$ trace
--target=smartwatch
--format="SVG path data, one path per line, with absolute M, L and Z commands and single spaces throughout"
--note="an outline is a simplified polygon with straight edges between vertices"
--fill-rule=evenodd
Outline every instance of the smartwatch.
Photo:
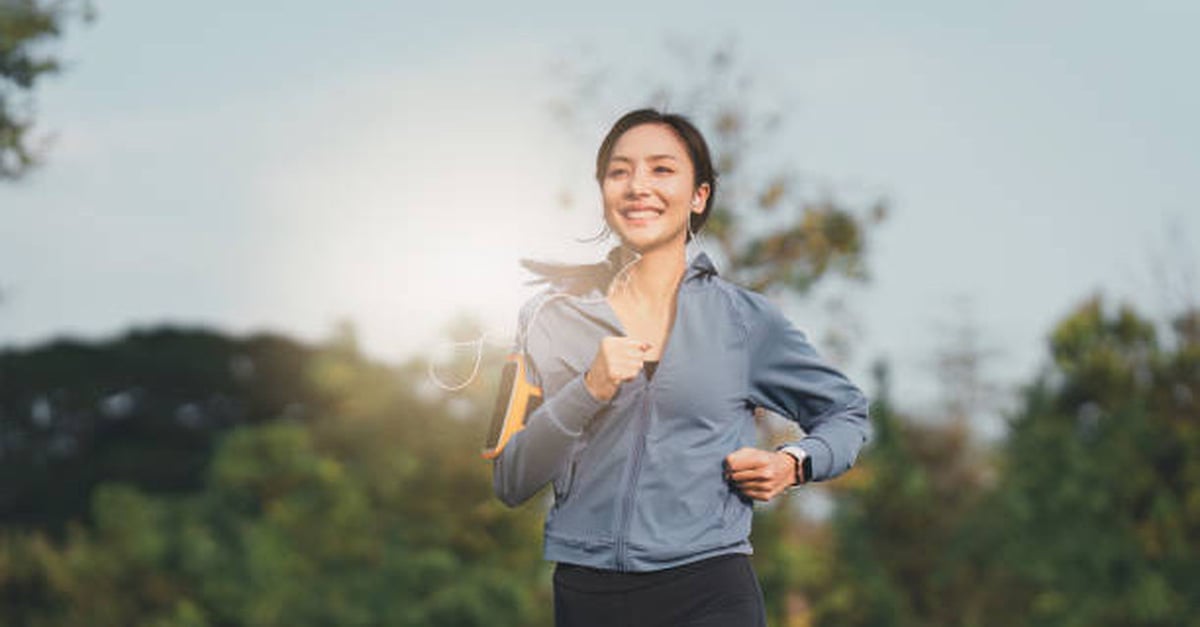
M 811 480 L 813 474 L 812 467 L 812 459 L 803 449 L 796 446 L 785 446 L 777 449 L 794 457 L 797 463 L 796 466 L 796 475 L 794 481 L 793 486 L 797 486 L 805 483 Z

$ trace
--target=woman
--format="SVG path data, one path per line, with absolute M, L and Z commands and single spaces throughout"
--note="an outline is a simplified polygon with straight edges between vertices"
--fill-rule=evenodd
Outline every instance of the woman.
M 573 269 L 544 267 L 552 288 L 523 308 L 519 342 L 532 384 L 541 386 L 546 398 L 494 460 L 494 488 L 499 498 L 512 507 L 525 501 L 547 483 L 553 483 L 554 501 L 545 521 L 545 558 L 557 563 L 554 580 L 556 625 L 765 625 L 762 594 L 748 559 L 753 500 L 768 501 L 795 484 L 832 478 L 848 469 L 869 435 L 866 398 L 849 380 L 820 360 L 806 340 L 766 298 L 722 280 L 704 253 L 687 262 L 686 244 L 711 211 L 715 177 L 706 142 L 687 118 L 646 109 L 630 112 L 615 123 L 598 150 L 596 169 L 607 224 L 622 242 L 605 263 Z M 778 451 L 757 450 L 754 411 L 758 406 L 794 419 L 807 435 Z

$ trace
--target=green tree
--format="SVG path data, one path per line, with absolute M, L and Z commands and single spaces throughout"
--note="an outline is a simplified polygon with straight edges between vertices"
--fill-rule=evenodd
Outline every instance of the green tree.
M 1127 306 L 1112 309 L 1093 297 L 1058 325 L 1049 338 L 1053 364 L 1026 389 L 1007 438 L 991 457 L 953 429 L 934 429 L 897 418 L 886 392 L 881 393 L 874 408 L 876 443 L 863 461 L 861 489 L 848 491 L 833 527 L 837 538 L 833 588 L 816 609 L 821 623 L 871 625 L 1194 625 L 1200 608 L 1200 451 L 1200 332 L 1200 314 L 1194 311 L 1178 317 L 1166 342 L 1152 323 Z
M 1027 625 L 1200 625 L 1200 450 L 1200 347 L 1196 332 L 1200 312 L 1191 311 L 1177 318 L 1165 342 L 1152 323 L 1127 305 L 1111 309 L 1099 297 L 1090 299 L 1057 326 L 1051 336 L 1053 367 L 1029 387 L 1006 446 L 1003 479 L 990 510 L 992 520 L 1003 520 L 1004 531 L 979 534 L 993 540 L 999 568 L 1011 582 L 1008 592 L 1017 607 L 1028 608 Z M 1004 624 L 997 617 L 983 624 Z
M 347 328 L 320 350 L 293 354 L 307 378 L 310 397 L 320 398 L 305 412 L 288 412 L 223 431 L 196 490 L 152 493 L 124 482 L 108 481 L 90 491 L 90 513 L 57 538 L 40 529 L 0 528 L 0 624 L 184 626 L 193 625 L 532 625 L 549 623 L 548 571 L 537 553 L 540 518 L 531 510 L 509 510 L 491 496 L 488 466 L 473 455 L 483 429 L 473 393 L 463 397 L 429 396 L 418 391 L 426 372 L 417 361 L 395 368 L 373 363 L 359 354 L 352 329 Z M 187 381 L 180 364 L 202 364 L 202 341 L 172 357 L 179 362 L 160 377 Z
M 26 172 L 39 160 L 38 150 L 33 146 L 31 133 L 34 123 L 32 93 L 40 79 L 59 72 L 62 66 L 58 59 L 45 51 L 46 43 L 59 37 L 66 22 L 78 15 L 90 20 L 93 15 L 90 5 L 64 0 L 49 2 L 38 0 L 3 0 L 0 4 L 0 180 L 14 180 Z
M 963 625 L 976 592 L 974 582 L 947 576 L 959 562 L 962 552 L 954 543 L 990 483 L 985 457 L 973 442 L 964 421 L 923 424 L 901 414 L 893 404 L 886 366 L 876 366 L 876 394 L 872 408 L 872 421 L 876 431 L 872 446 L 863 457 L 856 479 L 840 494 L 840 506 L 832 524 L 835 539 L 833 581 L 815 609 L 820 624 L 887 626 Z
M 0 520 L 9 525 L 22 525 L 59 533 L 69 520 L 87 517 L 92 490 L 102 482 L 123 482 L 151 492 L 183 492 L 200 488 L 218 436 L 234 426 L 285 417 L 296 420 L 324 412 L 333 403 L 311 382 L 307 367 L 322 352 L 277 335 L 261 334 L 246 338 L 232 338 L 209 330 L 166 328 L 138 329 L 108 341 L 84 342 L 63 339 L 27 349 L 0 349 L 0 476 Z

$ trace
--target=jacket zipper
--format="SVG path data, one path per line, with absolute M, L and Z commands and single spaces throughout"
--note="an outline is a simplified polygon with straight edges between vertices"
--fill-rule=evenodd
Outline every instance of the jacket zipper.
M 626 488 L 623 506 L 621 523 L 617 539 L 616 555 L 617 571 L 628 571 L 630 566 L 628 562 L 628 538 L 635 502 L 636 488 L 646 444 L 645 445 L 650 419 L 649 412 L 651 387 L 648 380 L 643 388 L 642 411 L 635 444 L 629 481 Z
M 631 524 L 636 493 L 636 487 L 646 446 L 646 439 L 649 429 L 652 382 L 643 370 L 641 374 L 643 382 L 642 410 L 638 427 L 629 480 L 627 484 L 622 506 L 620 524 L 616 539 L 615 554 L 616 570 L 625 572 L 629 571 L 628 554 L 628 537 Z M 670 344 L 670 335 L 659 357 L 657 374 L 661 375 L 667 350 Z M 687 279 L 686 275 L 677 288 L 677 299 L 681 298 L 682 286 Z M 679 323 L 678 309 L 680 300 L 676 300 L 677 313 L 675 319 L 675 324 Z M 671 335 L 676 329 L 672 328 Z

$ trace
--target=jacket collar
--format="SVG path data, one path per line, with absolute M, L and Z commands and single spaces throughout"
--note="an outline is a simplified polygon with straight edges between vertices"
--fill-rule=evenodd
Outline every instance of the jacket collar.
M 706 252 L 698 252 L 689 263 L 684 278 L 684 282 L 697 278 L 701 278 L 709 276 L 715 276 L 719 273 Z
M 694 255 L 688 263 L 685 271 L 683 280 L 686 282 L 692 279 L 719 275 L 717 270 L 707 253 L 701 251 Z M 619 248 L 615 248 L 608 254 L 606 262 L 608 271 L 607 272 L 606 281 L 611 280 L 620 269 L 618 265 L 619 253 Z
M 620 249 L 614 248 L 604 261 L 588 266 L 580 266 L 577 274 L 556 279 L 541 279 L 554 285 L 560 290 L 578 296 L 603 297 L 609 284 L 620 270 L 618 263 Z M 682 283 L 686 284 L 695 279 L 718 275 L 718 271 L 708 255 L 704 252 L 699 252 L 692 257 L 685 270 Z

